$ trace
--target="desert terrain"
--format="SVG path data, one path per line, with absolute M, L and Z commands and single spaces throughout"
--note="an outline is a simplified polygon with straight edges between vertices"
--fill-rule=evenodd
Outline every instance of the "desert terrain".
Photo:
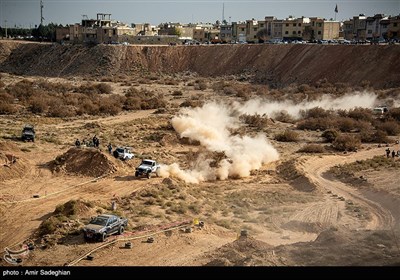
M 0 246 L 4 253 L 0 266 L 337 266 L 400 265 L 400 157 L 385 154 L 386 149 L 400 151 L 400 74 L 397 63 L 400 57 L 400 46 L 174 46 L 152 47 L 130 46 L 97 46 L 92 48 L 46 44 L 29 44 L 1 41 L 0 47 L 0 211 L 2 219 Z M 102 213 L 111 213 L 128 218 L 128 226 L 122 235 L 112 235 L 104 242 L 86 242 L 81 230 L 90 218 Z M 135 169 L 143 159 L 153 159 L 161 164 L 161 173 L 148 179 L 135 177 Z M 109 142 L 114 147 L 130 146 L 136 157 L 125 161 L 116 158 L 106 150 Z M 21 141 L 21 131 L 25 124 L 34 124 L 36 132 L 35 142 Z M 75 140 L 91 140 L 95 134 L 100 140 L 100 147 L 83 146 L 75 147 Z M 386 104 L 389 110 L 381 115 L 374 114 L 372 108 Z M 376 70 L 376 60 L 381 61 L 380 68 Z

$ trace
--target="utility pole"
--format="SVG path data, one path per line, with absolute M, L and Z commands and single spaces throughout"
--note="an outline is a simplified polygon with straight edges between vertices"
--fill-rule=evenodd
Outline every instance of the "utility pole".
M 43 19 L 44 21 L 43 12 L 44 5 L 43 4 L 43 0 L 41 0 L 40 3 L 40 21 L 41 23 L 39 24 L 43 25 Z
M 224 2 L 223 4 L 222 15 L 222 19 L 221 24 L 224 24 L 224 19 L 225 21 L 224 14 Z

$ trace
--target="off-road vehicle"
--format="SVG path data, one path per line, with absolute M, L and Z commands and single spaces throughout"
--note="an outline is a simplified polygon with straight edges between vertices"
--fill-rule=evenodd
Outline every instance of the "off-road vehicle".
M 131 148 L 129 147 L 119 147 L 114 150 L 113 154 L 115 158 L 118 158 L 122 160 L 128 160 L 133 158 L 134 156 L 135 155 L 131 152 Z
M 102 214 L 92 219 L 83 229 L 84 235 L 85 240 L 92 239 L 101 241 L 105 241 L 106 237 L 115 233 L 122 234 L 127 225 L 128 220 L 125 218 L 110 214 Z
M 30 141 L 34 142 L 35 140 L 35 130 L 33 125 L 28 124 L 26 125 L 25 125 L 22 131 L 22 133 L 21 137 L 22 141 Z
M 145 176 L 148 178 L 150 178 L 153 173 L 154 175 L 154 173 L 158 176 L 159 176 L 160 166 L 155 160 L 145 159 L 144 158 L 141 163 L 136 169 L 135 173 L 135 177 L 144 176 Z

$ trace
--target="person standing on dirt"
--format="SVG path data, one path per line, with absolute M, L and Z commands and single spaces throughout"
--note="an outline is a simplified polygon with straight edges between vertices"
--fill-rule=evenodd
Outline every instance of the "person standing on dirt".
M 386 152 L 387 158 L 391 157 L 390 156 L 390 149 L 388 148 L 387 147 Z
M 395 158 L 396 154 L 395 150 L 393 150 L 392 153 L 392 158 Z
M 80 147 L 81 143 L 80 143 L 79 139 L 76 139 L 75 144 L 76 147 Z
M 111 155 L 112 153 L 112 145 L 110 142 L 107 147 L 108 147 L 108 150 Z

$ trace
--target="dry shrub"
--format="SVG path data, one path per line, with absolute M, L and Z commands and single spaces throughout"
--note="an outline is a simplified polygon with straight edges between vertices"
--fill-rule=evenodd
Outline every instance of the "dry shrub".
M 169 78 L 170 79 L 165 79 L 164 82 L 165 85 L 179 85 L 179 81 L 174 80 Z
M 287 129 L 282 133 L 276 135 L 275 138 L 277 141 L 284 142 L 297 142 L 299 139 L 299 134 L 296 132 L 292 130 Z
M 306 130 L 304 129 L 313 130 L 326 130 L 330 128 L 334 127 L 335 122 L 334 121 L 332 118 L 309 118 L 311 119 L 306 119 L 299 122 L 298 121 L 297 128 L 299 129 L 301 129 Z
M 190 99 L 185 101 L 180 104 L 180 107 L 190 107 L 194 108 L 195 107 L 199 107 L 203 105 L 204 103 L 204 102 L 200 100 L 196 100 Z
M 12 114 L 16 112 L 17 111 L 15 106 L 13 105 L 14 99 L 12 95 L 6 92 L 0 92 L 0 114 Z
M 328 129 L 330 130 L 326 130 L 322 133 L 321 137 L 325 138 L 327 142 L 331 143 L 339 136 L 339 132 L 333 129 Z
M 102 98 L 101 103 L 99 107 L 99 112 L 102 114 L 112 115 L 116 115 L 121 112 L 122 108 L 120 101 L 118 97 L 119 96 L 111 96 L 113 97 L 106 98 Z
M 225 88 L 228 87 L 229 84 L 227 82 L 223 81 L 216 81 L 218 82 L 214 82 L 211 88 L 216 92 L 219 92 L 224 91 Z
M 281 122 L 288 123 L 292 123 L 292 124 L 296 122 L 296 121 L 288 112 L 284 111 L 280 111 L 274 115 L 274 119 Z
M 389 117 L 394 119 L 395 120 L 400 121 L 400 107 L 398 107 L 390 109 L 388 115 Z
M 29 102 L 30 103 L 29 108 L 30 111 L 35 114 L 42 114 L 46 112 L 48 107 L 47 99 L 39 97 L 40 96 L 36 96 L 32 98 L 31 98 Z
M 2 100 L 0 100 L 0 115 L 6 115 L 13 114 L 17 112 L 17 110 L 15 106 L 9 103 Z
M 226 87 L 223 90 L 224 95 L 236 95 L 237 97 L 238 92 L 234 87 L 230 86 Z
M 374 119 L 372 113 L 370 109 L 358 107 L 348 111 L 347 116 L 353 119 L 361 121 L 365 121 L 370 122 Z
M 376 125 L 377 129 L 385 131 L 388 134 L 386 135 L 394 136 L 398 135 L 400 132 L 400 126 L 397 121 L 392 120 L 394 121 L 387 121 L 382 123 L 378 125 Z
M 323 109 L 324 108 L 319 107 L 315 107 L 301 112 L 302 117 L 305 118 L 327 118 L 331 116 L 332 115 L 332 111 Z
M 343 135 L 340 135 L 333 141 L 332 146 L 335 149 L 339 151 L 357 151 L 357 150 L 361 145 L 361 140 L 357 137 L 355 137 L 351 135 L 347 135 L 341 134 Z
M 172 96 L 182 96 L 183 94 L 184 93 L 180 90 L 174 90 L 172 94 Z
M 167 102 L 161 95 L 145 89 L 139 91 L 136 87 L 132 87 L 127 90 L 125 95 L 126 99 L 123 104 L 123 109 L 128 110 L 136 110 L 143 109 L 141 110 L 155 109 L 164 108 L 167 106 Z
M 388 137 L 386 132 L 381 130 L 378 130 L 374 132 L 370 131 L 364 131 L 360 133 L 361 141 L 365 143 L 389 143 L 390 141 L 390 139 Z
M 112 89 L 111 85 L 104 83 L 100 83 L 96 84 L 88 83 L 90 84 L 82 85 L 76 90 L 79 92 L 87 94 L 110 94 L 112 93 Z
M 194 89 L 197 90 L 202 90 L 202 91 L 207 89 L 207 83 L 203 81 L 200 82 L 195 84 Z
M 240 120 L 242 121 L 251 127 L 255 127 L 256 128 L 261 129 L 265 128 L 268 124 L 269 118 L 265 115 L 258 115 L 260 114 L 250 115 L 245 114 L 240 116 Z
M 325 147 L 317 144 L 309 144 L 298 150 L 298 152 L 309 153 L 324 153 L 325 151 Z

